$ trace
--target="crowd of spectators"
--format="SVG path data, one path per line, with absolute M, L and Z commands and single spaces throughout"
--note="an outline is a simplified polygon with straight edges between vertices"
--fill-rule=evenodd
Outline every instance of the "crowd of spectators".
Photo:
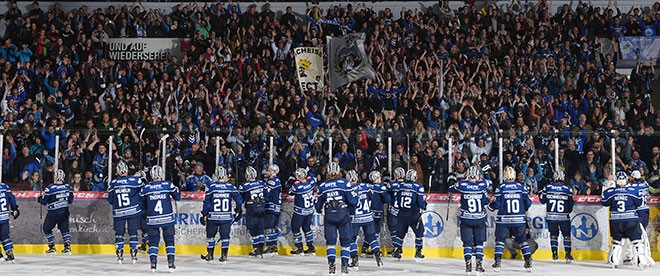
M 297 167 L 305 167 L 321 179 L 331 151 L 343 169 L 356 169 L 364 179 L 371 169 L 387 173 L 388 164 L 418 170 L 419 179 L 432 191 L 446 191 L 449 166 L 459 179 L 470 165 L 478 165 L 497 186 L 499 165 L 514 166 L 519 172 L 519 180 L 536 192 L 552 179 L 555 147 L 559 146 L 559 167 L 567 172 L 566 180 L 580 194 L 597 194 L 611 173 L 610 138 L 616 138 L 616 170 L 638 170 L 657 188 L 660 171 L 660 116 L 651 103 L 655 75 L 654 60 L 638 60 L 629 77 L 616 72 L 619 54 L 604 49 L 602 41 L 615 45 L 617 37 L 660 34 L 660 4 L 632 8 L 624 14 L 615 2 L 603 8 L 584 2 L 550 11 L 547 1 L 514 1 L 505 5 L 465 6 L 453 11 L 445 0 L 438 8 L 375 11 L 367 3 L 337 5 L 324 9 L 311 4 L 304 15 L 290 9 L 273 11 L 269 4 L 185 3 L 168 10 L 150 9 L 137 2 L 129 6 L 108 4 L 108 9 L 90 9 L 86 6 L 64 12 L 58 3 L 47 8 L 34 1 L 31 10 L 20 10 L 14 2 L 0 20 L 0 66 L 1 116 L 4 138 L 2 177 L 14 189 L 36 189 L 51 181 L 55 157 L 75 190 L 103 190 L 109 158 L 125 161 L 133 171 L 159 163 L 159 139 L 167 133 L 167 178 L 191 191 L 203 186 L 185 182 L 189 175 L 212 175 L 216 165 L 225 166 L 237 181 L 248 164 L 263 170 L 270 159 L 269 138 L 274 137 L 274 162 L 281 167 L 280 178 L 287 179 Z M 365 49 L 378 77 L 354 82 L 335 90 L 301 92 L 297 80 L 292 49 L 301 46 L 324 47 L 325 36 L 338 36 L 350 32 L 366 32 Z M 191 47 L 182 57 L 164 61 L 115 61 L 108 59 L 108 39 L 121 38 L 164 37 L 191 38 Z M 498 140 L 502 136 L 504 160 L 498 160 Z M 216 160 L 216 136 L 220 136 L 220 160 Z M 388 160 L 388 137 L 392 137 L 392 160 Z M 55 156 L 56 135 L 60 137 L 59 156 Z

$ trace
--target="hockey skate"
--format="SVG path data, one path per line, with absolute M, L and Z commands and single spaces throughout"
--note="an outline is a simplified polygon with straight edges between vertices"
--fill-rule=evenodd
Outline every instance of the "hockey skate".
M 168 268 L 170 273 L 173 273 L 175 271 L 176 267 L 174 263 L 174 260 L 168 260 Z
M 45 251 L 46 254 L 51 255 L 56 255 L 57 253 L 56 249 L 54 244 L 49 244 L 49 249 Z
M 524 267 L 527 271 L 531 273 L 532 271 L 532 261 L 531 256 L 525 256 L 524 263 Z
M 475 268 L 477 276 L 482 276 L 484 274 L 485 270 L 482 263 L 482 260 L 477 260 L 476 263 L 476 268 Z
M 336 266 L 334 262 L 330 262 L 329 265 L 329 274 L 330 276 L 334 276 L 336 271 Z
M 256 248 L 251 252 L 249 253 L 249 257 L 250 256 L 257 258 L 263 258 L 263 254 L 261 249 L 260 248 Z
M 208 264 L 209 262 L 209 265 L 214 258 L 213 253 L 214 252 L 209 252 L 205 255 L 200 255 L 200 256 L 202 260 L 206 260 Z
M 557 263 L 555 262 L 557 262 L 559 257 L 558 258 L 558 253 L 557 251 L 553 251 L 552 254 L 552 256 L 553 262 Z
M 4 258 L 3 257 L 2 250 L 0 250 L 0 259 Z
M 117 249 L 116 252 L 117 260 L 118 264 L 122 264 L 123 260 L 123 250 L 121 249 Z
M 394 261 L 399 261 L 401 259 L 402 255 L 401 249 L 398 247 L 397 247 L 393 250 L 392 255 L 392 257 L 396 260 Z
M 383 264 L 382 257 L 380 252 L 376 252 L 378 253 L 374 253 L 373 256 L 375 257 L 376 261 L 378 267 L 381 267 Z
M 364 244 L 362 248 L 362 256 L 365 257 L 369 258 L 374 257 L 374 253 L 369 247 L 367 244 Z
M 309 245 L 307 250 L 304 251 L 304 254 L 308 256 L 316 256 L 316 251 L 314 246 L 313 245 Z
M 10 263 L 15 264 L 15 257 L 13 253 L 13 250 L 9 250 L 5 252 L 6 254 L 5 261 Z M 1 256 L 0 256 L 1 259 L 3 257 Z
M 151 268 L 152 273 L 155 273 L 157 268 L 157 263 L 155 262 L 151 262 L 150 268 Z
M 567 251 L 566 253 L 565 260 L 566 258 L 566 263 L 572 263 L 572 262 L 574 259 L 570 251 Z
M 416 250 L 415 257 L 415 261 L 417 262 L 421 262 L 425 257 L 422 253 L 422 248 L 417 248 Z
M 348 267 L 357 270 L 359 270 L 359 259 L 357 255 L 350 257 L 351 261 L 349 265 L 348 263 Z
M 219 262 L 224 265 L 225 263 L 226 265 L 227 257 L 227 252 L 223 250 L 219 259 Z
M 305 254 L 302 248 L 303 247 L 299 247 L 295 249 L 296 250 L 290 251 L 291 256 L 292 255 L 295 255 L 304 256 Z
M 64 245 L 64 249 L 61 251 L 62 255 L 69 255 L 73 254 L 71 252 L 71 246 L 70 242 L 65 242 Z
M 494 271 L 499 273 L 501 269 L 501 256 L 496 256 L 494 262 L 494 264 L 492 266 Z
M 130 250 L 131 257 L 133 264 L 136 264 L 137 260 L 138 250 L 137 248 L 134 248 Z
M 341 270 L 343 276 L 345 276 L 349 274 L 348 264 L 346 264 L 342 263 Z
M 272 246 L 267 246 L 265 251 L 263 252 L 266 254 L 271 255 L 269 256 L 273 257 L 278 255 L 278 249 L 277 245 L 270 245 Z
M 472 264 L 471 259 L 470 261 L 466 261 L 465 264 L 465 269 L 466 275 L 470 275 L 472 271 Z

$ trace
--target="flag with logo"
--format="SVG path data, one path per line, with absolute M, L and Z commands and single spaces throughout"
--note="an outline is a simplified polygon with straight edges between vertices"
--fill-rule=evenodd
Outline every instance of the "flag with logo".
M 341 37 L 327 37 L 328 47 L 328 65 L 330 89 L 333 90 L 350 82 L 364 78 L 375 80 L 375 71 L 369 63 L 367 56 L 364 49 L 365 33 L 352 33 Z
M 307 92 L 311 90 L 321 91 L 324 83 L 323 68 L 323 51 L 321 48 L 311 47 L 299 47 L 294 49 L 296 68 L 301 89 L 303 92 Z

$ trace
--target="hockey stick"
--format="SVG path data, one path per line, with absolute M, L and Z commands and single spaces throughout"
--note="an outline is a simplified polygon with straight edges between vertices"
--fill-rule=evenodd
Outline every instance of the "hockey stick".
M 40 159 L 40 174 L 42 177 L 41 177 L 39 182 L 40 196 L 43 199 L 44 194 L 43 183 L 43 163 Z M 39 203 L 40 209 L 40 223 L 39 227 L 40 229 L 40 233 L 44 233 L 43 230 L 43 205 L 40 201 Z
M 140 132 L 139 137 L 138 143 L 139 145 L 139 158 L 140 156 L 139 166 L 138 170 L 141 170 L 143 167 L 143 148 L 142 143 L 143 135 L 146 129 L 146 128 L 143 127 Z

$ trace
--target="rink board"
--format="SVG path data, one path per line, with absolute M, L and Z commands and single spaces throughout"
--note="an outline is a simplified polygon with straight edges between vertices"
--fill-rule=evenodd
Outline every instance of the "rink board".
M 110 206 L 106 200 L 108 193 L 98 192 L 76 192 L 74 202 L 70 208 L 70 228 L 74 253 L 83 254 L 114 254 L 114 233 Z M 572 236 L 574 255 L 577 260 L 605 260 L 609 243 L 608 210 L 601 205 L 599 196 L 575 196 L 576 203 L 572 216 Z M 459 195 L 453 195 L 451 204 L 447 194 L 433 194 L 428 197 L 429 207 L 422 215 L 422 222 L 425 228 L 424 253 L 427 257 L 444 257 L 463 258 L 463 251 L 457 222 Z M 11 237 L 15 245 L 15 252 L 21 254 L 42 254 L 46 249 L 45 238 L 41 230 L 41 221 L 33 218 L 44 218 L 46 211 L 35 200 L 37 192 L 21 192 L 15 192 L 22 213 L 20 219 L 11 221 Z M 203 193 L 183 193 L 183 200 L 179 203 L 176 230 L 176 249 L 178 254 L 196 254 L 204 252 L 206 247 L 205 228 L 199 222 Z M 545 205 L 540 204 L 537 197 L 533 197 L 534 204 L 528 212 L 532 237 L 539 243 L 539 249 L 534 255 L 534 259 L 550 259 L 550 240 L 545 219 Z M 293 246 L 293 235 L 290 228 L 290 221 L 294 204 L 289 200 L 284 200 L 279 230 L 284 234 L 279 238 L 280 255 L 286 255 Z M 651 237 L 652 253 L 655 259 L 660 259 L 658 235 L 660 237 L 660 197 L 652 197 L 649 201 L 651 208 L 651 222 L 647 230 Z M 251 249 L 249 236 L 243 219 L 232 226 L 230 254 L 247 254 Z M 324 254 L 323 220 L 321 215 L 315 214 L 312 227 L 319 255 Z M 488 240 L 485 246 L 487 256 L 492 256 L 494 244 L 495 220 L 493 213 L 489 213 L 487 225 Z M 404 256 L 413 256 L 414 238 L 410 232 L 404 241 Z M 384 229 L 381 235 L 381 246 L 387 247 L 391 246 L 390 237 Z M 60 241 L 59 231 L 55 230 L 56 241 Z M 449 207 L 449 219 L 446 218 Z M 382 228 L 387 229 L 386 223 Z

